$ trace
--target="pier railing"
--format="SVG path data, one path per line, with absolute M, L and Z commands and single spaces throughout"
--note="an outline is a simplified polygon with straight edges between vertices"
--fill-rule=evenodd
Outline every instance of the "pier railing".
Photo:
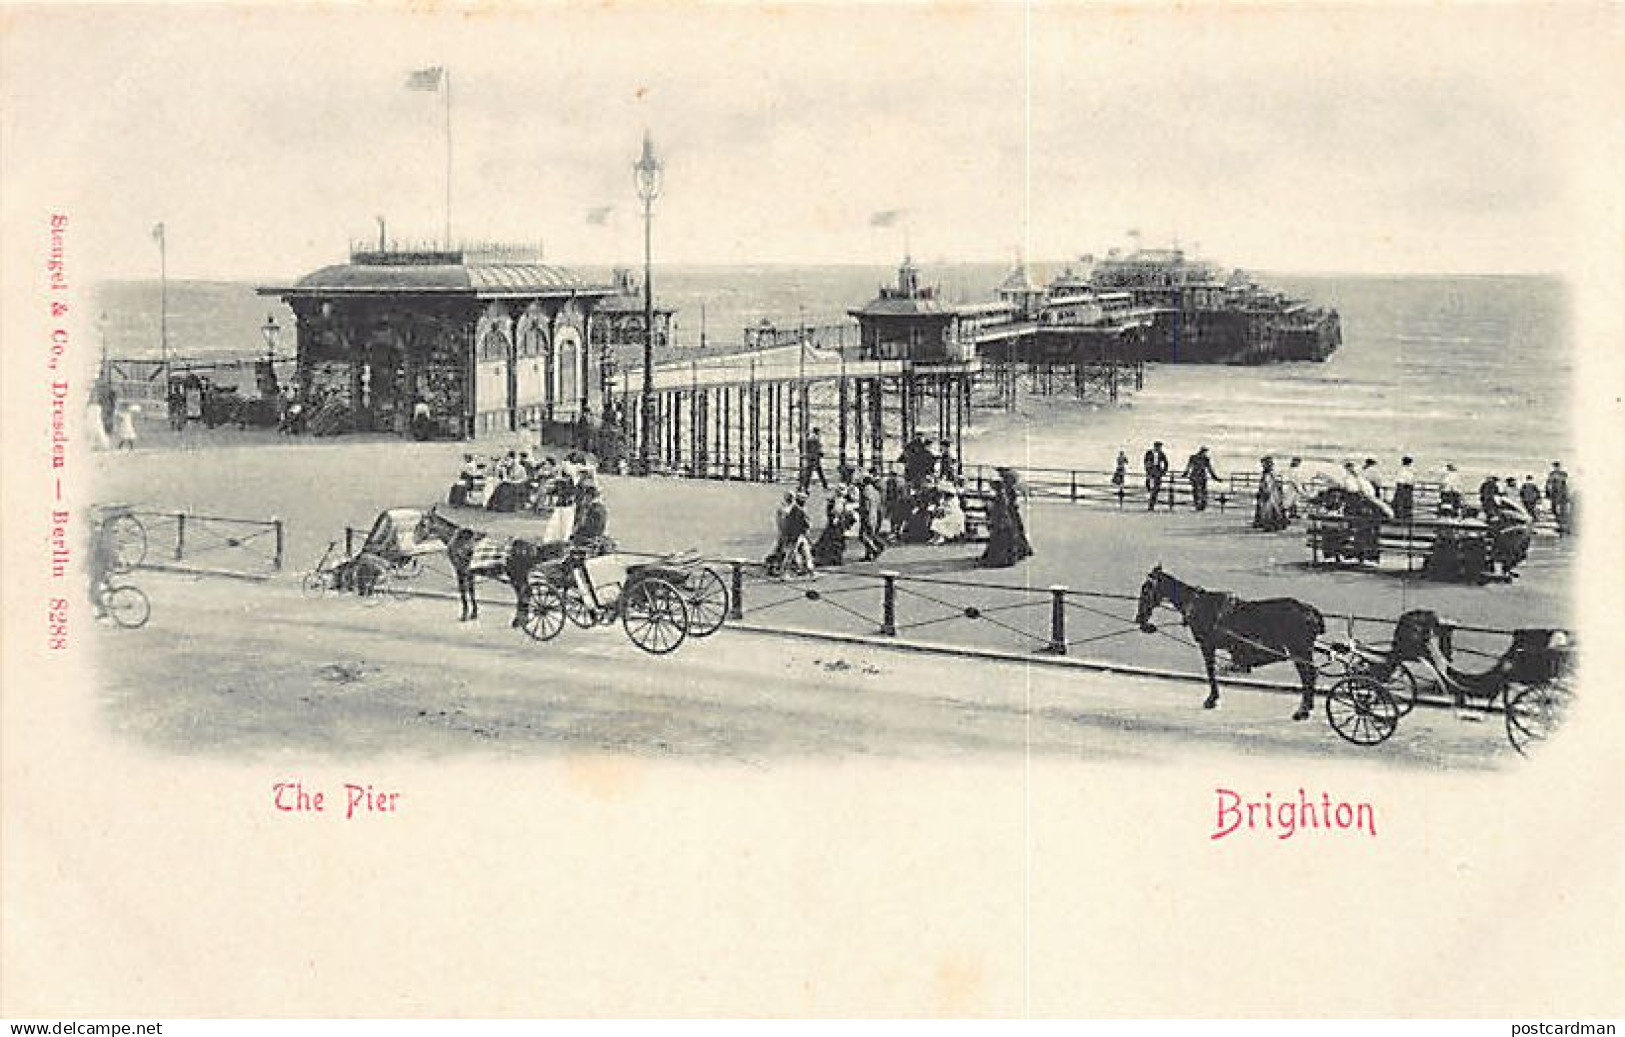
M 1150 491 L 1143 472 L 1129 468 L 1118 482 L 1115 472 L 1103 469 L 1028 467 L 1012 466 L 1018 473 L 1028 498 L 1065 501 L 1086 506 L 1123 510 L 1149 507 Z M 667 463 L 652 474 L 673 477 L 739 481 L 797 483 L 803 466 L 800 451 L 787 448 L 779 458 L 748 457 L 711 451 L 696 456 L 687 450 L 675 451 Z M 1236 472 L 1208 484 L 1208 506 L 1222 513 L 1236 507 L 1250 510 L 1257 491 L 1259 474 Z M 1163 478 L 1158 491 L 1157 508 L 1189 509 L 1195 505 L 1191 481 L 1179 472 L 1172 472 Z M 967 463 L 958 471 L 968 486 L 983 492 L 1002 466 L 990 463 Z M 1416 482 L 1413 501 L 1417 513 L 1430 514 L 1438 508 L 1441 486 L 1438 482 Z M 893 460 L 877 466 L 866 463 L 862 466 L 883 475 L 901 474 L 901 465 Z M 837 454 L 824 455 L 825 475 L 833 481 L 842 462 Z M 1306 496 L 1318 492 L 1322 484 L 1303 486 Z M 859 463 L 855 455 L 849 454 L 846 463 L 856 467 Z

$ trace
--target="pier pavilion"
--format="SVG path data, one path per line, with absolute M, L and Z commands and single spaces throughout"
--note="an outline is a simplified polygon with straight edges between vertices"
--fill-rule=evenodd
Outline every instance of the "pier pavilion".
M 426 403 L 437 434 L 460 438 L 496 434 L 524 427 L 592 421 L 605 411 L 605 385 L 600 351 L 590 347 L 597 304 L 618 291 L 614 286 L 594 284 L 564 268 L 542 264 L 524 249 L 490 247 L 452 250 L 353 250 L 348 263 L 324 267 L 287 286 L 260 287 L 259 295 L 280 297 L 295 313 L 297 361 L 295 384 L 316 428 L 407 433 L 417 402 Z

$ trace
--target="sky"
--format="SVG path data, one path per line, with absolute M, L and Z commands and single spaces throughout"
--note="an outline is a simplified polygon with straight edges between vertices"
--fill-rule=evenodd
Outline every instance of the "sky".
M 1586 221 L 1587 135 L 1618 112 L 1600 56 L 1619 44 L 1619 20 L 1594 7 L 1129 7 L 1049 3 L 682 5 L 608 1 L 514 11 L 429 4 L 391 8 L 185 6 L 13 11 L 5 24 L 3 156 L 25 172 L 29 201 L 71 211 L 78 243 L 105 277 L 155 276 L 154 223 L 166 223 L 168 272 L 175 277 L 287 279 L 344 258 L 349 241 L 375 238 L 380 215 L 393 239 L 439 239 L 445 219 L 444 94 L 406 90 L 410 70 L 438 65 L 450 69 L 453 238 L 541 244 L 550 263 L 592 265 L 641 260 L 641 216 L 630 170 L 647 129 L 666 165 L 654 222 L 656 260 L 677 263 L 891 263 L 906 248 L 923 260 L 1057 260 L 1128 245 L 1131 228 L 1145 245 L 1178 243 L 1230 264 L 1271 271 L 1496 273 L 1555 270 Z M 875 226 L 875 213 L 902 210 L 892 226 Z M 613 207 L 601 226 L 586 213 Z

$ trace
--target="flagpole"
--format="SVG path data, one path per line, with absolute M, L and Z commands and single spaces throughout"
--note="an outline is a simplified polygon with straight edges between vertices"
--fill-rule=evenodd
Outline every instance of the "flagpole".
M 161 221 L 159 225 L 158 241 L 160 252 L 160 339 L 161 363 L 164 374 L 164 390 L 167 398 L 168 388 L 171 372 L 168 355 L 167 323 L 167 229 Z
M 451 72 L 448 64 L 444 70 L 445 88 L 445 113 L 444 130 L 446 151 L 445 166 L 445 246 L 448 251 L 451 247 L 452 154 L 451 117 Z

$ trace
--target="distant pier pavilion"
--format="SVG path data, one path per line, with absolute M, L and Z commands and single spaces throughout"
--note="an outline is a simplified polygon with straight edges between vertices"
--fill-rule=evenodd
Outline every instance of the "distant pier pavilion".
M 593 326 L 599 303 L 617 295 L 617 286 L 591 283 L 565 268 L 543 264 L 521 248 L 456 249 L 452 250 L 356 250 L 348 263 L 324 267 L 287 286 L 260 287 L 259 295 L 279 297 L 296 316 L 297 391 L 309 410 L 313 429 L 407 433 L 419 404 L 425 405 L 436 434 L 460 439 L 552 424 L 589 422 L 604 414 L 606 378 Z

